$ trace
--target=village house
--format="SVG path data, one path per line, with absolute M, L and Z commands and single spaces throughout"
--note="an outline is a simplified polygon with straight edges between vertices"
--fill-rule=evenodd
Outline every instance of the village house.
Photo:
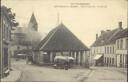
M 1 78 L 8 75 L 9 74 L 10 64 L 10 49 L 11 35 L 11 31 L 15 29 L 15 28 L 18 24 L 15 20 L 15 14 L 11 12 L 11 8 L 8 8 L 4 6 L 1 6 L 1 18 L 0 33 L 0 78 Z
M 68 30 L 66 26 L 62 23 L 60 24 L 55 28 L 48 33 L 48 34 L 35 49 L 34 59 L 34 63 L 35 62 L 41 65 L 46 63 L 53 64 L 54 62 L 55 55 L 56 56 L 69 56 L 75 58 L 75 64 L 80 65 L 87 66 L 88 62 L 88 56 L 87 54 L 89 49 L 75 36 L 72 32 Z
M 128 28 L 127 28 L 122 31 L 121 32 L 117 37 L 116 44 L 116 53 L 115 51 L 117 58 L 116 56 L 117 60 L 117 67 L 127 67 L 127 63 L 128 51 Z
M 12 36 L 11 47 L 11 51 L 12 57 L 17 57 L 17 55 L 18 53 L 23 54 L 25 54 L 25 50 L 31 49 L 31 45 L 30 41 L 29 41 L 26 39 L 27 37 L 25 33 L 25 32 L 27 29 L 23 27 L 17 27 L 17 29 L 12 32 Z
M 17 29 L 12 32 L 12 37 L 13 41 L 11 43 L 11 52 L 12 50 L 11 54 L 14 56 L 12 57 L 16 57 L 17 59 L 18 55 L 23 55 L 23 56 L 28 54 L 32 54 L 32 47 L 36 45 L 36 43 L 34 44 L 35 39 L 37 41 L 38 38 L 39 40 L 38 34 L 37 36 L 38 32 L 38 24 L 35 17 L 34 13 L 32 13 L 32 17 L 31 15 L 28 25 L 28 26 L 21 27 L 17 27 Z M 25 58 L 24 56 L 23 58 Z
M 116 36 L 118 36 L 121 32 L 123 30 L 122 26 L 122 22 L 119 22 L 118 26 L 119 27 L 113 30 L 101 31 L 101 35 L 99 37 L 96 33 L 96 40 L 91 47 L 90 52 L 91 53 L 90 58 L 90 65 L 94 65 L 99 66 L 97 65 L 104 66 L 117 66 L 117 59 L 115 53 L 116 55 L 116 40 L 117 40 Z

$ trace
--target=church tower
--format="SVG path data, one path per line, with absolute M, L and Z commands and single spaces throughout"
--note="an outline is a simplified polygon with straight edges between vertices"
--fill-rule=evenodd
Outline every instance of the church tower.
M 28 27 L 30 29 L 33 31 L 38 31 L 38 24 L 35 17 L 34 13 L 33 12 L 29 22 Z

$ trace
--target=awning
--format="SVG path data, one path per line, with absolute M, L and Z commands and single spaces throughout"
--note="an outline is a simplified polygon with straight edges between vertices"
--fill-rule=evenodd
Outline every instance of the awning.
M 6 74 L 7 72 L 8 74 L 10 70 L 8 68 L 4 73 Z
M 103 56 L 101 55 L 99 55 L 99 54 L 95 56 L 94 59 L 95 60 L 97 60 Z

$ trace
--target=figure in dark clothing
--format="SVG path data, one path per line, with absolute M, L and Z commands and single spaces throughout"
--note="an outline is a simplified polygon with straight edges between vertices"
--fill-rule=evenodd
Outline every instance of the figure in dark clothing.
M 33 59 L 32 56 L 27 56 L 27 62 L 26 60 L 27 65 L 29 62 L 33 63 Z
M 68 62 L 65 62 L 64 67 L 65 65 L 65 70 L 68 70 Z

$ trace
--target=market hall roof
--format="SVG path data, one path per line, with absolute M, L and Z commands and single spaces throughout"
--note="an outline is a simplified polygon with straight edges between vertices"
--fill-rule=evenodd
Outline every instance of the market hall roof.
M 82 50 L 88 50 L 88 48 L 75 36 L 72 32 L 68 30 L 66 26 L 62 23 L 60 24 L 55 28 L 49 32 L 47 36 L 42 40 L 37 49 L 45 51 L 68 51 L 73 50 L 71 51 L 75 50 L 73 51 Z

